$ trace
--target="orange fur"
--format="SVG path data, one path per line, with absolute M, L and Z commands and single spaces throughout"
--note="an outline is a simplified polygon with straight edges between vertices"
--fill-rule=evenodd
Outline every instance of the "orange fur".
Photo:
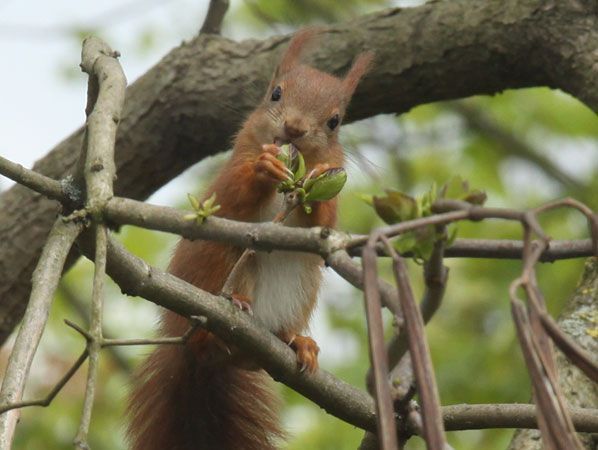
M 129 420 L 128 434 L 132 450 L 269 450 L 277 448 L 283 436 L 278 421 L 278 404 L 269 387 L 270 379 L 264 371 L 245 370 L 246 364 L 237 364 L 226 358 L 226 345 L 207 331 L 197 331 L 184 346 L 164 346 L 156 349 L 137 372 L 128 408 Z M 215 193 L 220 216 L 243 221 L 271 220 L 279 200 L 275 188 L 283 169 L 271 152 L 276 152 L 275 142 L 292 141 L 304 155 L 308 170 L 319 167 L 338 167 L 344 164 L 343 151 L 338 142 L 338 129 L 327 125 L 329 119 L 335 115 L 342 116 L 359 78 L 366 72 L 371 56 L 360 56 L 345 78 L 340 79 L 299 63 L 299 57 L 316 32 L 308 29 L 296 34 L 282 58 L 264 100 L 247 119 L 236 138 L 232 157 L 224 166 L 206 193 L 206 197 Z M 282 252 L 258 252 L 246 266 L 236 287 L 240 299 L 251 301 L 258 320 L 283 339 L 293 338 L 299 365 L 313 371 L 317 366 L 318 345 L 311 338 L 298 335 L 306 326 L 315 304 L 321 277 L 321 259 L 316 255 Z M 179 242 L 169 267 L 172 274 L 204 290 L 218 295 L 243 250 L 225 243 L 183 240 Z M 287 221 L 292 226 L 335 226 L 337 201 L 333 200 L 315 203 L 311 215 L 297 209 Z M 164 311 L 159 334 L 171 337 L 183 335 L 188 326 L 188 320 L 169 311 Z M 272 100 L 270 91 L 278 86 L 282 93 L 282 100 Z M 256 299 L 251 297 L 254 292 L 261 293 Z

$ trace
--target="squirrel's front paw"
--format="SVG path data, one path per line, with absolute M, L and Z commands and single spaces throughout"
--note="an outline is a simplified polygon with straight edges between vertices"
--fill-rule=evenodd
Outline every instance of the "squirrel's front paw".
M 269 144 L 262 147 L 264 151 L 259 155 L 254 164 L 255 172 L 261 178 L 276 183 L 283 181 L 289 178 L 289 172 L 284 163 L 277 158 L 277 156 L 280 152 L 280 148 L 273 144 Z
M 233 293 L 230 299 L 232 304 L 242 311 L 246 311 L 249 315 L 253 315 L 253 311 L 251 305 L 251 300 L 246 296 L 241 295 Z

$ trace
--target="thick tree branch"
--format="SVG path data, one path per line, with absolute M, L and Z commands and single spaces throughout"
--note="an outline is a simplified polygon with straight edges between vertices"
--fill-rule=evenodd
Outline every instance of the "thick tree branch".
M 421 103 L 498 92 L 504 89 L 546 85 L 569 92 L 598 112 L 595 54 L 598 43 L 598 19 L 594 0 L 560 1 L 547 5 L 541 0 L 509 0 L 505 2 L 490 2 L 441 0 L 410 9 L 391 9 L 344 24 L 332 26 L 323 32 L 320 45 L 311 59 L 318 67 L 337 73 L 347 69 L 357 49 L 369 48 L 377 53 L 375 67 L 354 96 L 350 114 L 353 121 L 381 113 L 401 113 Z M 127 90 L 127 102 L 117 137 L 117 170 L 120 175 L 114 190 L 119 195 L 143 199 L 195 162 L 210 154 L 226 149 L 241 120 L 254 106 L 266 85 L 273 62 L 289 38 L 279 36 L 263 41 L 254 40 L 237 43 L 215 35 L 202 34 L 174 50 Z M 4 340 L 22 316 L 30 287 L 30 278 L 58 206 L 18 186 L 0 196 L 0 287 L 0 341 Z M 56 179 L 62 179 L 74 170 L 82 133 L 79 129 L 35 165 L 37 170 Z
M 365 393 L 321 370 L 312 375 L 298 371 L 295 355 L 292 350 L 273 335 L 255 324 L 251 316 L 235 307 L 225 298 L 215 296 L 199 289 L 171 275 L 150 266 L 140 259 L 130 254 L 118 243 L 113 239 L 109 239 L 107 272 L 120 286 L 127 295 L 138 295 L 187 317 L 196 316 L 203 316 L 207 318 L 204 326 L 226 341 L 234 342 L 235 346 L 255 358 L 276 380 L 284 382 L 334 415 L 348 422 L 365 429 L 375 430 L 375 417 L 372 399 Z M 85 253 L 93 254 L 93 248 L 86 248 Z
M 201 316 L 206 318 L 202 325 L 226 340 L 231 340 L 243 351 L 251 355 L 277 380 L 282 382 L 313 401 L 328 412 L 353 425 L 369 431 L 375 431 L 376 425 L 373 400 L 367 394 L 321 370 L 312 375 L 299 372 L 293 352 L 273 335 L 257 325 L 249 315 L 235 307 L 226 299 L 209 294 L 171 275 L 150 266 L 142 260 L 130 254 L 113 239 L 109 239 L 107 272 L 120 286 L 123 291 L 130 295 L 138 295 L 187 317 Z M 506 428 L 520 426 L 536 428 L 534 405 L 459 405 L 442 408 L 447 430 L 483 428 L 489 425 L 496 428 Z M 570 411 L 576 427 L 588 431 L 598 431 L 598 415 L 592 410 L 577 408 Z M 86 254 L 93 255 L 93 245 L 89 246 L 89 235 L 82 243 Z

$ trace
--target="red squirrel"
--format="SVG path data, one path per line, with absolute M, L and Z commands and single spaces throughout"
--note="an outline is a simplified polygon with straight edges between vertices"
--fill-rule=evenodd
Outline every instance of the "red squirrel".
M 250 370 L 229 360 L 214 357 L 224 346 L 215 336 L 203 330 L 197 330 L 184 346 L 166 345 L 157 348 L 141 366 L 136 376 L 129 402 L 128 436 L 131 450 L 274 450 L 283 442 L 284 434 L 278 422 L 278 401 L 272 392 L 268 375 L 262 370 Z M 282 209 L 282 194 L 276 192 L 277 184 L 288 177 L 284 163 L 277 158 L 281 144 L 293 143 L 304 157 L 308 172 L 343 166 L 344 158 L 338 135 L 340 124 L 354 90 L 371 63 L 372 53 L 359 54 L 346 76 L 339 78 L 300 63 L 300 55 L 317 32 L 305 29 L 293 37 L 276 70 L 263 100 L 249 116 L 236 136 L 232 155 L 206 193 L 206 198 L 215 193 L 217 202 L 221 207 L 217 215 L 231 219 L 250 222 L 269 221 Z M 318 255 L 293 252 L 257 252 L 244 269 L 234 289 L 233 297 L 249 304 L 255 320 L 293 348 L 297 355 L 298 368 L 313 372 L 317 367 L 318 345 L 310 338 L 299 334 L 306 327 L 315 304 L 321 280 L 322 260 Z M 222 243 L 181 239 L 169 266 L 170 273 L 206 291 L 218 295 L 243 249 Z M 334 227 L 337 213 L 337 199 L 314 203 L 310 215 L 297 207 L 285 221 L 285 225 L 306 227 L 317 226 Z M 159 334 L 169 337 L 181 336 L 190 327 L 187 319 L 169 311 L 163 311 Z

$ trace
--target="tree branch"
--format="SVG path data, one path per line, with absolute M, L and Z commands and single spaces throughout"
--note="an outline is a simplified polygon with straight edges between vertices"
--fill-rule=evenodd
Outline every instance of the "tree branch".
M 107 201 L 113 197 L 113 181 L 116 177 L 114 159 L 115 137 L 125 97 L 126 78 L 117 59 L 119 55 L 100 39 L 92 37 L 83 40 L 81 69 L 89 75 L 88 87 L 87 122 L 81 161 L 83 165 L 82 175 L 85 179 L 86 203 L 86 212 L 94 219 L 95 247 L 94 261 L 95 267 L 93 282 L 89 336 L 87 347 L 89 357 L 88 374 L 80 424 L 74 443 L 76 447 L 85 450 L 89 448 L 87 440 L 96 388 L 100 353 L 103 337 L 102 330 L 104 286 L 107 254 L 107 227 L 103 222 L 102 213 Z
M 0 392 L 0 408 L 4 409 L 8 406 L 21 401 L 22 397 L 33 359 L 46 324 L 51 304 L 62 273 L 64 263 L 72 245 L 83 228 L 82 222 L 66 221 L 63 217 L 59 217 L 51 231 L 33 276 L 31 296 L 20 328 L 11 353 Z M 13 440 L 15 428 L 20 414 L 18 410 L 13 410 L 0 415 L 0 448 L 9 449 Z
M 223 20 L 229 6 L 229 0 L 210 0 L 208 10 L 202 26 L 200 32 L 204 34 L 220 34 Z
M 309 376 L 297 370 L 295 354 L 273 335 L 256 324 L 251 317 L 232 305 L 228 300 L 205 292 L 171 275 L 150 266 L 142 260 L 128 253 L 117 241 L 109 238 L 107 272 L 127 295 L 139 295 L 159 305 L 172 310 L 184 316 L 202 316 L 206 318 L 202 326 L 223 338 L 232 342 L 248 355 L 252 355 L 276 380 L 282 382 L 308 398 L 333 415 L 353 425 L 369 431 L 374 431 L 376 427 L 373 401 L 367 394 L 321 370 Z M 490 422 L 493 427 L 507 428 L 518 426 L 527 426 L 535 428 L 535 409 L 533 405 L 522 405 L 522 412 L 511 419 L 503 411 L 513 405 L 496 406 L 494 413 L 489 413 L 489 418 L 475 413 L 476 405 L 466 405 L 471 414 L 450 408 L 443 408 L 443 418 L 446 410 L 447 430 L 483 428 L 483 423 Z M 598 417 L 595 410 L 578 408 L 571 411 L 574 424 L 598 433 Z M 79 242 L 86 254 L 93 255 L 93 250 L 86 239 Z
M 537 430 L 537 413 L 535 405 L 525 404 L 486 404 L 472 405 L 465 404 L 445 406 L 442 409 L 446 431 L 450 431 L 495 428 L 512 428 L 516 427 Z M 580 432 L 593 432 L 598 426 L 598 409 L 569 407 L 569 412 L 574 423 L 576 430 Z

